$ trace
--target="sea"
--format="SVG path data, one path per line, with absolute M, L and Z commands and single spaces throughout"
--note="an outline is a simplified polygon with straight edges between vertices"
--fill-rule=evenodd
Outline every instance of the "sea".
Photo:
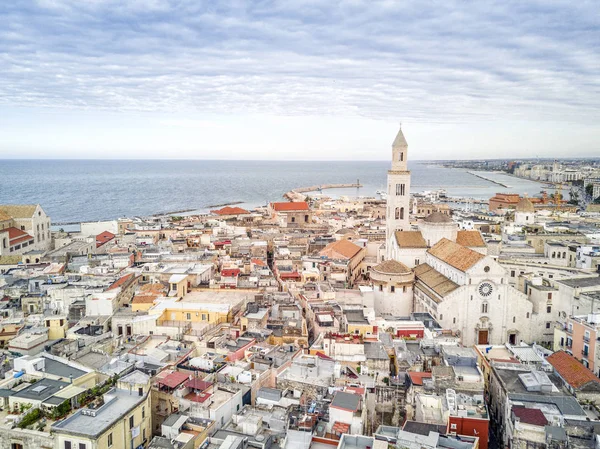
M 57 226 L 66 223 L 103 220 L 168 213 L 202 213 L 226 204 L 237 204 L 241 207 L 250 208 L 262 206 L 272 201 L 283 201 L 283 193 L 295 188 L 332 183 L 360 183 L 363 187 L 325 190 L 322 194 L 336 198 L 341 197 L 375 196 L 378 190 L 386 191 L 386 178 L 390 161 L 274 161 L 174 160 L 0 160 L 0 204 L 19 203 L 39 203 Z M 543 184 L 496 172 L 477 172 L 509 187 L 504 187 L 476 176 L 463 169 L 448 168 L 425 161 L 410 161 L 411 191 L 418 192 L 445 189 L 449 196 L 487 199 L 497 192 L 511 192 L 536 196 L 545 188 Z

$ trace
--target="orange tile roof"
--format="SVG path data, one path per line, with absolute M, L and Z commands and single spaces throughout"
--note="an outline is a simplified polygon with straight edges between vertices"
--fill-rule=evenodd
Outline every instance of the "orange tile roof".
M 96 246 L 99 247 L 106 243 L 115 238 L 115 234 L 112 233 L 108 231 L 104 231 L 96 236 Z
M 250 212 L 244 209 L 238 207 L 234 207 L 226 206 L 221 209 L 217 210 L 212 210 L 211 213 L 219 215 L 235 215 L 250 214 Z
M 361 251 L 361 247 L 349 241 L 350 240 L 339 240 L 339 241 L 328 244 L 324 249 L 320 251 L 319 255 L 327 257 L 331 259 L 351 259 L 355 256 Z
M 466 247 L 485 247 L 486 245 L 480 232 L 476 230 L 461 230 L 457 232 L 457 236 L 456 243 Z
M 156 295 L 135 295 L 132 301 L 132 304 L 151 304 L 155 301 L 158 296 Z
M 118 288 L 125 284 L 134 277 L 134 276 L 133 272 L 122 277 L 116 281 L 110 286 L 109 286 L 107 290 L 110 290 Z
M 485 256 L 479 253 L 447 239 L 443 238 L 431 248 L 427 252 L 451 266 L 463 272 L 471 268 Z
M 423 379 L 427 379 L 432 378 L 432 373 L 428 372 L 423 372 L 409 371 L 408 374 L 410 376 L 411 382 L 415 385 L 423 385 Z
M 4 232 L 8 233 L 9 241 L 10 245 L 12 245 L 25 241 L 29 240 L 33 240 L 33 237 L 26 232 L 19 229 L 15 227 L 10 227 L 0 231 L 0 232 Z
M 399 247 L 404 248 L 427 248 L 427 245 L 420 231 L 396 231 L 395 236 Z
M 271 207 L 277 212 L 298 211 L 305 211 L 309 210 L 308 203 L 304 202 L 274 202 L 276 203 L 271 203 Z
M 545 358 L 554 368 L 559 375 L 573 388 L 577 389 L 591 382 L 600 384 L 600 379 L 596 376 L 587 368 L 575 358 L 564 351 L 559 351 Z

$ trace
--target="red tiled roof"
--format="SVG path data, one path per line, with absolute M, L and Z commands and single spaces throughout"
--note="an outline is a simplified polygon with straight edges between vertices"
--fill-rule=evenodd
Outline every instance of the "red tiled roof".
M 26 232 L 19 229 L 15 227 L 10 227 L 3 230 L 2 232 L 7 232 L 8 234 L 10 245 L 13 245 L 22 242 L 22 241 L 33 240 L 33 237 Z
M 523 423 L 539 426 L 547 426 L 548 422 L 542 411 L 540 409 L 532 408 L 527 408 L 522 406 L 518 406 L 514 405 L 512 409 L 513 414 Z
M 423 379 L 427 379 L 432 378 L 432 373 L 428 372 L 421 372 L 412 371 L 408 372 L 409 376 L 410 376 L 411 382 L 415 385 L 422 386 L 423 384 Z
M 125 284 L 131 279 L 135 276 L 134 275 L 133 272 L 122 277 L 113 283 L 107 290 L 110 290 L 118 288 Z
M 185 385 L 186 387 L 202 391 L 206 390 L 212 386 L 214 384 L 211 382 L 205 381 L 201 379 L 197 378 L 193 378 L 193 379 L 188 380 Z
M 96 247 L 99 247 L 111 240 L 115 238 L 115 235 L 109 232 L 109 231 L 105 231 L 96 236 Z
M 218 215 L 235 215 L 250 214 L 250 212 L 244 209 L 238 207 L 234 207 L 226 206 L 221 209 L 217 210 L 212 210 L 211 213 Z
M 335 360 L 327 356 L 323 353 L 319 351 L 317 351 L 316 354 L 317 357 L 326 360 Z
M 561 377 L 563 379 L 573 388 L 577 389 L 591 382 L 595 382 L 600 384 L 600 379 L 596 376 L 587 368 L 575 358 L 564 351 L 559 351 L 545 358 L 551 364 Z
M 267 265 L 266 262 L 260 259 L 256 258 L 252 258 L 251 261 L 254 265 L 262 266 L 266 266 Z
M 189 379 L 189 375 L 178 371 L 174 371 L 158 381 L 162 385 L 166 386 L 170 388 L 175 388 L 179 386 L 184 382 Z
M 344 434 L 349 433 L 350 428 L 349 424 L 337 421 L 333 424 L 332 431 L 333 433 L 340 434 Z
M 297 272 L 282 272 L 284 273 L 280 273 L 279 275 L 281 279 L 297 279 L 301 278 L 300 274 Z
M 222 269 L 221 271 L 221 275 L 225 277 L 232 277 L 237 276 L 241 273 L 240 269 Z
M 309 209 L 308 203 L 304 202 L 277 202 L 275 203 L 271 203 L 271 207 L 277 212 L 298 211 L 308 211 Z

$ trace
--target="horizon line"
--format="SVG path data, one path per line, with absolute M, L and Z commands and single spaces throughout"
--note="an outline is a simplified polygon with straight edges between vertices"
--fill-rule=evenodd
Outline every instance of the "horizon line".
M 8 158 L 0 157 L 0 161 L 200 161 L 223 162 L 389 162 L 391 159 L 238 159 L 184 158 L 66 158 L 42 157 L 38 158 L 34 157 L 30 158 Z M 479 161 L 497 161 L 520 160 L 536 160 L 540 161 L 553 160 L 600 160 L 600 157 L 588 156 L 577 156 L 575 157 L 529 157 L 485 158 L 445 159 L 418 159 L 408 160 L 408 162 L 448 162 Z

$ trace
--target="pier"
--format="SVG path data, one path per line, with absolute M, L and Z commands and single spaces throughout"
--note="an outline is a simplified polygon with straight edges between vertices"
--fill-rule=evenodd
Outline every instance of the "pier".
M 326 189 L 349 188 L 359 188 L 363 186 L 358 181 L 355 183 L 327 184 L 304 187 L 294 189 L 284 194 L 283 197 L 291 201 L 304 201 L 306 196 L 301 194 L 303 193 L 326 190 Z
M 469 171 L 468 173 L 481 179 L 488 181 L 506 188 L 510 188 L 512 187 L 503 183 L 489 178 L 479 174 L 472 172 Z

